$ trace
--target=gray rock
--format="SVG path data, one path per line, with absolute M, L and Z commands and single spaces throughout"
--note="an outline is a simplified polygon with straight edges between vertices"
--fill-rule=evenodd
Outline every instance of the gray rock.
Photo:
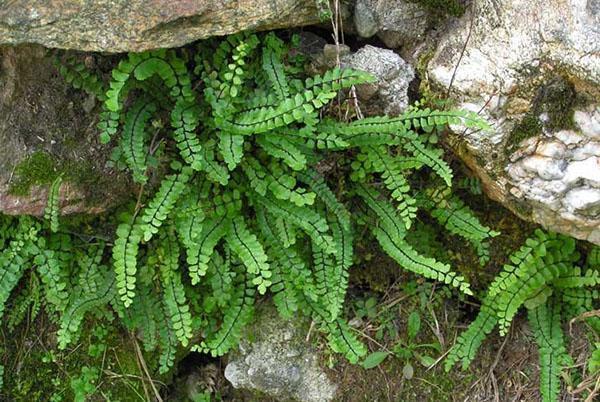
M 409 43 L 414 43 L 422 39 L 430 23 L 427 10 L 417 2 L 408 0 L 357 0 L 354 13 L 354 21 L 356 30 L 359 35 L 365 38 L 373 37 L 376 33 L 382 41 L 389 47 L 393 48 L 397 48 Z
M 401 113 L 409 106 L 408 89 L 411 82 L 415 77 L 414 69 L 397 54 L 390 50 L 367 45 L 356 52 L 342 58 L 342 66 L 358 69 L 372 73 L 377 78 L 377 82 L 373 84 L 360 85 L 357 89 L 357 94 L 359 98 L 365 105 L 367 109 L 372 109 L 390 115 L 396 115 Z
M 96 142 L 97 132 L 95 126 L 97 113 L 86 113 L 85 109 L 90 107 L 87 94 L 74 90 L 59 75 L 45 49 L 39 46 L 0 47 L 0 213 L 41 215 L 46 205 L 49 183 L 41 183 L 39 175 L 45 175 L 50 170 L 65 173 L 60 193 L 61 213 L 85 212 L 90 213 L 100 212 L 113 204 L 127 187 L 127 180 L 105 167 L 111 149 Z M 35 178 L 29 187 L 22 184 L 24 191 L 14 191 L 27 178 Z
M 227 0 L 215 1 L 209 0 L 183 1 L 161 0 L 107 0 L 85 1 L 63 0 L 12 0 L 0 2 L 0 44 L 37 43 L 49 47 L 95 51 L 115 52 L 140 51 L 155 48 L 178 47 L 198 39 L 233 33 L 248 29 L 261 30 L 283 28 L 319 23 L 316 1 L 296 0 Z
M 255 321 L 255 325 L 246 330 L 253 335 L 254 341 L 248 341 L 249 337 L 243 337 L 238 352 L 234 352 L 231 356 L 225 370 L 225 377 L 232 383 L 234 387 L 263 392 L 280 400 L 295 400 L 309 402 L 322 402 L 331 401 L 335 395 L 337 386 L 330 381 L 325 373 L 319 366 L 319 357 L 305 339 L 307 327 L 304 322 L 296 320 L 282 320 L 274 309 L 270 308 L 261 311 Z
M 459 155 L 482 179 L 486 192 L 523 218 L 539 223 L 547 228 L 600 244 L 600 218 L 598 192 L 600 185 L 600 110 L 597 103 L 600 98 L 600 14 L 592 1 L 573 2 L 536 0 L 525 2 L 514 0 L 475 0 L 471 11 L 441 37 L 434 55 L 426 68 L 431 87 L 448 90 L 460 107 L 481 112 L 494 126 L 490 132 L 466 132 L 458 129 L 450 142 Z

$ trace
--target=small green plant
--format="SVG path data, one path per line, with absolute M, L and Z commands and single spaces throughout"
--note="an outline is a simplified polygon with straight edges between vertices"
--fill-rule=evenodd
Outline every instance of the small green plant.
M 564 321 L 577 316 L 593 308 L 600 296 L 597 288 L 600 283 L 600 265 L 596 261 L 597 246 L 590 254 L 583 268 L 575 264 L 581 259 L 575 248 L 575 241 L 568 237 L 536 230 L 533 236 L 529 238 L 521 248 L 509 257 L 510 262 L 504 266 L 502 271 L 491 284 L 483 300 L 479 314 L 466 331 L 462 333 L 446 359 L 446 370 L 450 370 L 456 363 L 461 362 L 463 369 L 468 367 L 484 339 L 498 326 L 501 335 L 506 335 L 515 316 L 521 307 L 525 307 L 528 311 L 529 322 L 537 343 L 540 356 L 540 388 L 543 400 L 549 402 L 557 400 L 560 389 L 560 372 L 566 367 L 572 365 L 572 358 L 567 354 L 566 344 L 561 326 Z M 587 320 L 597 332 L 600 328 L 600 317 L 591 317 Z
M 70 384 L 74 394 L 74 402 L 85 402 L 87 396 L 92 395 L 96 388 L 95 384 L 99 376 L 99 372 L 98 368 L 86 366 L 82 367 L 80 376 L 72 379 Z

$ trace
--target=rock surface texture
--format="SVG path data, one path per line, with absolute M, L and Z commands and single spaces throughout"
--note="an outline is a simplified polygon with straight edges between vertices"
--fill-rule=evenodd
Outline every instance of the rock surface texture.
M 405 0 L 357 0 L 354 13 L 354 21 L 357 33 L 362 37 L 367 38 L 377 35 L 388 47 L 397 48 L 408 42 L 413 43 L 422 39 L 428 27 L 428 18 L 427 10 L 417 2 Z
M 91 1 L 69 0 L 12 0 L 0 2 L 0 44 L 38 43 L 48 47 L 109 52 L 140 51 L 155 48 L 181 46 L 198 39 L 238 32 L 247 29 L 263 30 L 305 25 L 319 22 L 315 0 L 185 0 L 181 1 L 163 0 L 105 0 Z
M 372 73 L 377 79 L 376 83 L 357 86 L 357 95 L 363 104 L 377 112 L 391 115 L 401 114 L 409 105 L 408 89 L 415 76 L 414 69 L 397 54 L 390 50 L 367 45 L 363 47 L 356 52 L 342 57 L 341 62 L 342 66 L 365 71 Z
M 279 400 L 296 400 L 304 402 L 325 402 L 333 400 L 337 387 L 330 381 L 325 373 L 319 366 L 319 358 L 304 338 L 306 334 L 301 322 L 296 320 L 285 321 L 272 309 L 262 311 L 255 321 L 256 325 L 246 330 L 256 338 L 252 341 L 242 339 L 239 350 L 231 356 L 225 371 L 225 377 L 232 383 L 234 387 L 263 392 Z
M 429 82 L 444 92 L 449 88 L 451 97 L 458 101 L 459 106 L 482 112 L 493 124 L 494 130 L 487 132 L 457 132 L 451 143 L 461 156 L 483 180 L 487 193 L 522 217 L 539 223 L 547 228 L 600 244 L 600 82 L 600 2 L 596 0 L 581 1 L 569 0 L 476 0 L 468 12 L 442 36 L 436 51 L 427 68 Z
M 109 151 L 97 144 L 96 112 L 86 113 L 91 100 L 81 91 L 73 90 L 59 75 L 45 49 L 40 46 L 0 47 L 0 213 L 42 215 L 47 202 L 47 194 L 52 176 L 64 175 L 61 191 L 61 213 L 88 212 L 98 212 L 110 204 L 110 200 L 126 188 L 126 182 L 104 167 Z

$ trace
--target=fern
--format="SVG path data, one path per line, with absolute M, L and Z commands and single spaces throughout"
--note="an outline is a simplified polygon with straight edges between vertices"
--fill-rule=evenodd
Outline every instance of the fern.
M 179 270 L 179 250 L 177 242 L 173 235 L 167 235 L 165 240 L 162 243 L 164 247 L 161 254 L 162 259 L 160 268 L 161 280 L 163 287 L 164 303 L 166 312 L 171 320 L 173 331 L 184 348 L 192 337 L 192 320 L 189 307 L 186 300 L 185 293 Z
M 44 212 L 44 218 L 50 222 L 50 227 L 52 232 L 57 232 L 59 228 L 60 189 L 62 184 L 62 176 L 58 176 L 53 182 L 50 188 L 48 195 L 48 200 L 47 205 Z
M 327 116 L 329 103 L 344 89 L 375 80 L 365 72 L 337 68 L 309 78 L 276 34 L 240 34 L 201 42 L 195 50 L 156 50 L 126 55 L 111 71 L 108 87 L 68 61 L 65 70 L 67 80 L 97 96 L 103 102 L 98 125 L 101 143 L 117 143 L 116 161 L 127 167 L 138 187 L 133 210 L 124 205 L 117 220 L 108 220 L 117 227 L 110 252 L 65 233 L 40 242 L 36 232 L 26 239 L 24 227 L 5 237 L 0 229 L 0 244 L 6 248 L 0 256 L 0 282 L 0 300 L 2 307 L 31 261 L 44 289 L 44 304 L 57 313 L 59 346 L 64 349 L 81 335 L 83 323 L 89 313 L 108 314 L 112 310 L 124 326 L 141 338 L 145 351 L 159 350 L 159 372 L 166 373 L 174 364 L 179 346 L 220 356 L 236 346 L 245 325 L 253 319 L 256 294 L 271 294 L 279 311 L 289 318 L 301 313 L 312 318 L 329 340 L 331 348 L 357 363 L 367 351 L 343 317 L 350 269 L 354 261 L 353 244 L 365 227 L 404 269 L 471 294 L 468 282 L 448 265 L 416 252 L 406 240 L 415 234 L 413 224 L 421 207 L 435 216 L 443 201 L 453 208 L 453 216 L 439 217 L 441 223 L 485 254 L 485 242 L 496 233 L 480 224 L 464 204 L 449 196 L 431 206 L 421 201 L 428 186 L 414 186 L 413 172 L 427 166 L 450 187 L 452 174 L 440 151 L 427 145 L 421 134 L 453 124 L 484 129 L 488 126 L 472 113 L 412 108 L 400 117 L 379 116 L 341 123 Z M 544 282 L 545 286 L 562 279 L 561 297 L 574 289 L 581 290 L 597 278 L 591 273 L 580 287 L 563 271 L 575 261 L 568 258 L 552 261 L 557 268 Z M 513 302 L 497 297 L 507 311 L 506 326 L 515 308 L 532 301 L 534 283 Z M 492 326 L 501 321 L 496 310 L 489 309 Z
M 134 105 L 127 114 L 121 141 L 121 149 L 126 162 L 132 173 L 134 181 L 141 183 L 147 183 L 146 171 L 147 169 L 147 155 L 148 151 L 145 146 L 146 134 L 145 127 L 148 121 L 156 111 L 156 105 L 153 103 L 141 98 Z
M 498 325 L 502 336 L 506 334 L 514 316 L 522 305 L 528 309 L 530 322 L 539 348 L 541 373 L 540 374 L 540 388 L 544 401 L 557 401 L 560 389 L 560 373 L 563 368 L 572 364 L 567 351 L 561 328 L 562 319 L 570 312 L 577 315 L 592 307 L 594 299 L 598 297 L 597 291 L 585 287 L 596 287 L 599 282 L 599 273 L 592 269 L 584 271 L 572 265 L 581 259 L 575 249 L 575 240 L 563 236 L 536 230 L 533 236 L 526 240 L 525 244 L 509 257 L 510 263 L 505 265 L 502 271 L 490 285 L 483 301 L 479 314 L 466 331 L 461 334 L 447 356 L 445 366 L 448 372 L 457 361 L 462 361 L 463 370 L 468 367 L 484 339 Z
M 549 303 L 543 304 L 529 311 L 529 321 L 533 330 L 538 345 L 540 364 L 540 388 L 542 396 L 542 400 L 545 402 L 557 401 L 560 389 L 560 372 L 564 364 L 568 361 L 566 349 L 561 328 L 560 305 L 554 301 L 550 301 Z

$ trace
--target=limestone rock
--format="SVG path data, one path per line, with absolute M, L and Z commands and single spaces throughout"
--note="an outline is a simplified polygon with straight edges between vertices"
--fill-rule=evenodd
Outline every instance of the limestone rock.
M 367 45 L 357 51 L 342 58 L 342 66 L 370 72 L 377 78 L 377 82 L 373 84 L 365 84 L 357 87 L 357 95 L 361 101 L 361 106 L 372 110 L 390 115 L 396 115 L 402 113 L 409 105 L 408 89 L 415 76 L 414 69 L 397 54 L 390 50 Z
M 249 342 L 250 337 L 243 337 L 238 352 L 233 353 L 230 358 L 225 370 L 225 377 L 237 388 L 260 391 L 280 400 L 296 400 L 304 402 L 324 402 L 333 400 L 337 387 L 330 381 L 325 373 L 319 366 L 319 357 L 304 338 L 306 334 L 306 328 L 300 320 L 282 320 L 274 309 L 270 308 L 261 311 L 255 320 L 256 324 L 246 330 L 256 338 Z
M 247 29 L 262 30 L 313 24 L 319 22 L 315 1 L 297 0 L 186 0 L 181 1 L 161 0 L 101 0 L 91 1 L 69 0 L 14 0 L 0 2 L 0 44 L 38 43 L 48 47 L 109 52 L 140 51 L 155 48 L 178 47 L 198 39 L 234 33 Z
M 96 112 L 85 113 L 84 106 L 88 103 L 88 95 L 73 89 L 59 75 L 45 49 L 39 46 L 0 47 L 0 145 L 0 213 L 42 215 L 47 202 L 47 194 L 51 177 L 62 173 L 64 177 L 61 193 L 61 213 L 88 212 L 98 212 L 111 205 L 126 186 L 127 181 L 104 167 L 111 149 L 100 146 L 97 141 Z
M 600 11 L 597 1 L 534 0 L 525 2 L 518 0 L 476 0 L 468 13 L 442 36 L 436 51 L 427 68 L 429 83 L 445 93 L 450 86 L 450 95 L 461 107 L 480 112 L 494 125 L 490 132 L 466 132 L 458 129 L 449 143 L 482 179 L 487 193 L 523 218 L 537 222 L 549 229 L 568 234 L 600 244 L 600 156 L 599 152 L 600 112 L 597 101 L 600 97 Z

